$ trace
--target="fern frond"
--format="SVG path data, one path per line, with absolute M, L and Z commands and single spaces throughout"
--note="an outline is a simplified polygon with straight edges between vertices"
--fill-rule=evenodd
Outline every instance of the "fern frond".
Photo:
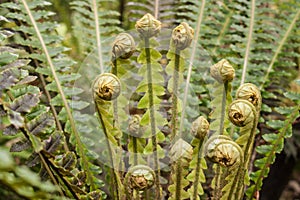
M 175 164 L 172 164 L 173 168 L 171 174 L 171 178 L 173 182 L 168 188 L 170 195 L 169 200 L 175 200 L 186 199 L 190 198 L 188 193 L 185 189 L 189 184 L 189 182 L 186 177 L 188 174 L 188 167 L 190 162 L 192 158 L 193 150 L 192 146 L 180 138 L 175 143 L 172 147 L 171 151 L 170 152 L 171 162 Z
M 250 176 L 251 181 L 253 181 L 251 185 L 246 192 L 248 198 L 252 200 L 255 196 L 255 193 L 261 189 L 263 179 L 268 175 L 269 171 L 269 167 L 275 160 L 276 153 L 280 153 L 283 149 L 284 143 L 284 139 L 292 136 L 292 124 L 299 115 L 300 103 L 292 108 L 286 108 L 276 109 L 281 114 L 287 115 L 285 120 L 283 121 L 280 120 L 270 121 L 266 124 L 274 130 L 278 130 L 278 133 L 271 133 L 263 135 L 264 140 L 269 143 L 257 147 L 256 150 L 259 154 L 263 155 L 263 158 L 257 159 L 254 164 L 258 169 L 257 171 L 251 173 Z M 295 101 L 299 101 L 299 93 L 296 98 Z
M 77 146 L 79 150 L 79 154 L 83 161 L 83 165 L 82 167 L 86 170 L 88 179 L 88 180 L 92 186 L 93 185 L 92 176 L 88 167 L 88 162 L 86 156 L 85 157 L 83 146 L 78 132 L 76 128 L 75 121 L 72 114 L 64 92 L 61 86 L 60 81 L 57 76 L 56 70 L 55 69 L 50 55 L 47 47 L 41 34 L 41 33 L 31 12 L 26 1 L 24 0 L 22 2 L 28 15 L 33 26 L 35 30 L 40 43 L 41 43 L 42 48 L 46 56 L 47 61 L 50 67 L 52 75 L 56 83 L 59 93 L 61 97 L 71 126 L 72 132 L 75 135 L 76 139 Z
M 194 139 L 191 144 L 194 146 L 193 154 L 193 158 L 191 162 L 189 167 L 191 170 L 186 179 L 193 183 L 191 187 L 191 188 L 188 189 L 189 196 L 190 194 L 190 199 L 195 200 L 200 200 L 199 196 L 203 195 L 204 194 L 204 190 L 202 184 L 206 182 L 204 171 L 207 167 L 206 160 L 200 156 L 202 156 L 202 151 L 201 146 L 202 148 L 203 139 L 194 138 Z
M 119 12 L 115 11 L 111 9 L 113 5 L 116 1 L 95 0 L 91 1 L 86 0 L 82 1 L 78 1 L 74 0 L 70 4 L 74 12 L 73 15 L 74 26 L 73 27 L 74 34 L 78 42 L 79 53 L 86 56 L 91 54 L 89 60 L 85 61 L 91 63 L 93 68 L 99 69 L 97 74 L 105 72 L 106 68 L 109 64 L 109 61 L 111 49 L 109 48 L 112 41 L 112 37 L 111 37 L 114 33 L 122 31 L 120 27 Z M 83 62 L 83 57 L 79 59 Z
M 291 32 L 291 31 L 295 25 L 300 15 L 300 10 L 298 10 L 298 11 L 293 18 L 282 39 L 281 40 L 270 63 L 266 72 L 266 74 L 263 80 L 261 87 L 262 87 L 265 82 L 266 82 L 269 75 L 277 58 L 278 54 L 280 53 L 282 48 L 286 41 L 288 37 Z
M 78 151 L 80 159 L 81 167 L 86 170 L 88 179 L 87 185 L 91 186 L 92 190 L 103 183 L 97 184 L 95 182 L 99 182 L 93 173 L 100 173 L 94 166 L 87 161 L 92 158 L 86 155 L 86 148 L 81 142 L 78 131 L 84 133 L 85 131 L 77 120 L 75 128 L 75 119 L 71 111 L 70 104 L 74 110 L 79 110 L 86 107 L 88 103 L 81 101 L 71 100 L 74 96 L 80 94 L 81 90 L 77 88 L 72 88 L 74 81 L 78 79 L 79 75 L 74 73 L 70 73 L 71 69 L 75 62 L 62 53 L 68 49 L 60 45 L 61 38 L 54 34 L 54 30 L 57 26 L 55 23 L 50 21 L 50 17 L 54 13 L 46 11 L 46 7 L 40 5 L 50 6 L 50 3 L 43 1 L 27 2 L 23 0 L 23 5 L 11 3 L 5 3 L 0 5 L 5 8 L 12 10 L 8 15 L 17 22 L 11 28 L 21 34 L 15 34 L 13 41 L 28 51 L 28 54 L 25 54 L 26 57 L 32 60 L 31 64 L 38 76 L 42 89 L 45 93 L 47 104 L 50 104 L 52 114 L 49 114 L 49 108 L 43 109 L 44 97 L 38 108 L 43 108 L 39 111 L 35 110 L 35 114 L 30 113 L 29 128 L 28 132 L 39 133 L 38 138 L 33 134 L 28 136 L 30 140 L 35 147 L 37 152 L 43 149 L 45 142 L 49 136 L 48 134 L 53 134 L 53 123 L 50 127 L 50 119 L 55 119 L 56 124 L 55 129 L 63 132 L 62 123 L 65 127 L 64 134 L 71 133 L 71 137 L 75 137 L 77 141 L 74 143 Z M 44 166 L 48 161 L 44 157 L 44 152 L 38 153 Z M 65 136 L 60 138 L 64 141 L 64 147 L 67 152 L 69 143 L 65 140 Z M 55 172 L 49 175 L 54 179 L 61 174 Z M 56 170 L 50 166 L 46 168 L 49 174 Z M 24 84 L 34 79 L 30 77 L 23 81 Z M 17 13 L 16 18 L 11 13 Z M 48 113 L 50 118 L 45 118 Z M 43 135 L 45 130 L 48 135 Z M 32 13 L 32 9 L 37 12 Z M 57 110 L 61 111 L 57 115 Z M 14 148 L 20 149 L 16 145 Z M 94 167 L 94 172 L 90 169 Z M 33 165 L 37 164 L 34 160 Z M 46 80 L 44 76 L 48 77 Z M 45 52 L 43 55 L 41 52 Z
M 143 2 L 143 1 L 132 0 L 127 3 L 125 8 L 128 13 L 128 17 L 130 21 L 130 22 L 134 22 L 141 18 L 141 17 L 147 13 L 151 13 L 155 18 L 159 20 L 163 23 L 163 27 L 166 28 L 172 28 L 172 27 L 176 22 L 176 16 L 175 18 L 176 13 L 175 11 L 176 7 L 176 3 L 174 1 L 168 0 L 163 1 L 157 0 L 153 1 L 147 0 Z M 129 28 L 131 28 L 131 24 L 128 24 Z
M 15 164 L 13 158 L 10 154 L 6 148 L 0 147 L 0 155 L 3 160 L 0 166 L 0 172 L 1 176 L 0 181 L 1 188 L 0 190 L 3 198 L 8 198 L 37 199 L 41 198 L 46 199 L 58 199 L 58 197 L 52 193 L 57 190 L 55 186 L 49 182 L 42 182 L 38 175 L 25 166 L 19 166 Z

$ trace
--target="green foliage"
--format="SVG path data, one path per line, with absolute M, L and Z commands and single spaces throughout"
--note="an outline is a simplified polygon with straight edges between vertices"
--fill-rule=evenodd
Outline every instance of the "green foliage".
M 0 167 L 0 182 L 1 188 L 0 190 L 3 198 L 26 199 L 60 199 L 55 195 L 54 197 L 53 193 L 58 189 L 48 181 L 46 182 L 42 182 L 39 176 L 35 172 L 31 171 L 28 167 L 24 166 L 20 166 L 16 165 L 11 154 L 9 153 L 7 149 L 0 147 L 0 154 L 2 161 Z
M 58 1 L 29 1 L 23 0 L 19 2 L 1 2 L 0 23 L 0 144 L 7 147 L 0 147 L 0 157 L 4 159 L 0 166 L 0 194 L 17 199 L 56 199 L 64 198 L 77 199 L 121 199 L 132 194 L 133 199 L 204 199 L 209 197 L 223 199 L 254 199 L 262 187 L 263 179 L 269 175 L 270 165 L 274 163 L 277 154 L 283 150 L 287 138 L 293 137 L 293 124 L 299 116 L 299 89 L 289 85 L 299 74 L 299 36 L 299 2 L 290 0 L 283 4 L 279 1 L 218 1 L 214 0 L 138 1 L 94 0 L 71 1 L 63 4 L 69 8 L 65 10 L 58 7 Z M 152 38 L 138 37 L 135 31 L 129 32 L 139 44 L 130 58 L 114 58 L 116 47 L 112 47 L 114 36 L 125 29 L 132 29 L 136 21 L 149 12 L 163 23 L 161 33 Z M 105 72 L 110 72 L 120 79 L 120 95 L 111 101 L 91 95 L 91 84 L 96 75 Z M 195 29 L 194 40 L 189 49 L 179 52 L 170 39 L 170 31 L 163 29 L 173 27 L 182 22 L 186 22 Z M 208 76 L 209 67 L 223 58 L 229 59 L 235 71 L 235 79 L 221 83 L 219 78 Z M 253 105 L 253 96 L 239 99 L 239 87 L 247 82 L 254 83 L 262 92 L 263 104 Z M 199 115 L 209 116 L 210 125 L 209 134 L 203 138 L 194 138 L 191 133 L 192 123 Z M 145 177 L 136 174 L 129 178 L 129 170 L 141 165 L 148 165 L 138 169 Z M 243 121 L 239 118 L 245 114 L 253 118 Z M 232 100 L 231 93 L 236 94 L 236 100 Z M 251 113 L 243 112 L 250 107 Z M 100 118 L 98 123 L 95 111 Z

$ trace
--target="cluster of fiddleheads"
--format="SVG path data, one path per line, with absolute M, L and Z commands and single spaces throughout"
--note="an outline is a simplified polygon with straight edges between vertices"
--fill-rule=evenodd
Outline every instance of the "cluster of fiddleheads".
M 31 167 L 41 166 L 40 174 L 43 180 L 49 176 L 53 183 L 60 186 L 59 195 L 74 198 L 105 198 L 104 192 L 112 199 L 130 198 L 141 199 L 165 198 L 176 199 L 197 199 L 211 195 L 215 198 L 232 199 L 242 198 L 246 184 L 248 198 L 252 199 L 261 188 L 263 178 L 267 176 L 270 164 L 274 163 L 275 155 L 283 149 L 284 138 L 291 137 L 291 124 L 296 119 L 299 108 L 297 103 L 290 109 L 264 104 L 263 113 L 274 112 L 287 118 L 284 122 L 268 120 L 266 124 L 273 132 L 261 136 L 267 143 L 257 147 L 256 151 L 264 157 L 254 162 L 255 169 L 249 168 L 257 129 L 258 118 L 262 103 L 260 93 L 256 86 L 250 83 L 244 84 L 245 80 L 256 80 L 268 100 L 277 97 L 267 91 L 269 86 L 280 81 L 277 76 L 269 82 L 268 78 L 274 69 L 281 69 L 290 64 L 294 67 L 294 53 L 281 54 L 282 48 L 289 52 L 298 45 L 286 45 L 298 40 L 293 31 L 300 11 L 282 12 L 274 11 L 271 15 L 266 7 L 274 7 L 274 3 L 262 1 L 255 7 L 255 2 L 240 1 L 227 5 L 219 1 L 184 1 L 173 2 L 163 1 L 128 2 L 128 7 L 132 6 L 131 14 L 142 18 L 135 24 L 139 38 L 127 33 L 121 33 L 112 40 L 102 40 L 107 36 L 120 31 L 119 13 L 111 10 L 117 5 L 112 5 L 109 11 L 104 9 L 118 1 L 72 1 L 75 37 L 78 41 L 79 60 L 96 49 L 97 72 L 103 72 L 95 80 L 92 87 L 95 107 L 100 119 L 100 128 L 91 129 L 89 122 L 95 118 L 79 111 L 86 108 L 89 103 L 79 100 L 80 88 L 72 88 L 80 75 L 72 70 L 75 62 L 64 54 L 65 49 L 60 43 L 61 39 L 54 34 L 56 24 L 51 22 L 53 13 L 43 10 L 51 4 L 43 1 L 29 2 L 24 0 L 21 5 L 17 3 L 5 3 L 1 6 L 10 12 L 0 21 L 8 24 L 1 32 L 1 42 L 10 43 L 7 38 L 16 43 L 1 47 L 0 96 L 1 131 L 6 138 L 19 138 L 11 146 L 11 150 L 22 156 L 31 151 L 27 164 Z M 201 69 L 206 67 L 207 61 L 198 54 L 198 43 L 202 44 L 211 54 L 215 62 L 220 57 L 226 57 L 230 62 L 224 59 L 211 67 L 211 75 L 217 82 L 212 86 L 206 86 Z M 20 168 L 11 166 L 11 161 L 7 166 L 12 167 L 13 182 L 20 178 L 25 188 L 56 193 L 51 186 L 45 189 L 32 180 L 26 187 L 26 179 L 20 175 Z M 1 179 L 1 184 L 21 197 L 36 198 L 50 198 L 42 193 L 28 193 L 11 186 L 7 179 Z M 97 155 L 90 150 L 104 144 L 87 137 L 95 133 L 104 134 L 107 149 Z M 161 28 L 179 24 L 170 35 L 170 46 L 162 48 Z M 241 86 L 236 92 L 236 100 L 232 101 L 231 90 L 237 86 L 234 76 L 241 77 Z M 205 176 L 211 168 L 206 159 L 214 163 L 215 178 L 211 181 Z M 297 102 L 297 94 L 279 92 L 280 95 Z M 283 23 L 272 23 L 273 14 L 278 18 L 284 18 Z M 209 117 L 210 125 L 202 115 L 207 115 L 210 108 L 214 111 Z M 209 104 L 207 92 L 211 87 L 213 100 Z M 272 28 L 264 27 L 263 22 L 277 27 L 278 31 Z M 104 179 L 110 189 L 101 190 Z M 108 162 L 97 164 L 105 155 Z M 154 11 L 154 17 L 148 13 L 143 17 L 144 11 Z M 188 91 L 192 88 L 197 95 L 191 96 Z M 24 50 L 20 52 L 10 47 L 16 47 Z M 282 70 L 284 77 L 292 77 Z M 244 62 L 243 73 L 239 67 Z M 86 71 L 94 71 L 87 65 Z M 102 175 L 100 167 L 106 169 Z M 4 165 L 3 173 L 8 174 Z M 266 63 L 269 69 L 263 69 Z M 230 121 L 237 127 L 231 127 Z

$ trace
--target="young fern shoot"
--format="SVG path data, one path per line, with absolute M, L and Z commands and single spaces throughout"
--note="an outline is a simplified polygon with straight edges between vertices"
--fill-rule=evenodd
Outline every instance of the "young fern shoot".
M 148 14 L 144 15 L 141 19 L 137 21 L 135 25 L 136 29 L 139 33 L 142 40 L 143 40 L 144 46 L 142 50 L 142 54 L 144 54 L 144 59 L 140 54 L 139 62 L 146 65 L 146 71 L 147 89 L 146 93 L 148 96 L 148 103 L 147 107 L 149 110 L 150 122 L 150 126 L 152 138 L 151 139 L 152 145 L 153 159 L 154 167 L 157 171 L 155 174 L 156 198 L 161 200 L 161 188 L 159 179 L 160 175 L 160 170 L 158 154 L 158 145 L 159 147 L 157 136 L 156 119 L 155 104 L 154 100 L 155 98 L 154 79 L 153 81 L 154 74 L 157 74 L 157 71 L 154 70 L 157 63 L 152 62 L 157 60 L 152 56 L 156 54 L 160 57 L 160 53 L 151 48 L 151 38 L 155 36 L 160 32 L 161 26 L 161 22 L 155 19 L 152 15 L 148 13 Z
M 191 200 L 198 200 L 200 195 L 204 194 L 203 188 L 201 184 L 203 182 L 205 182 L 205 176 L 203 170 L 207 168 L 205 159 L 201 158 L 202 154 L 202 145 L 206 136 L 207 136 L 209 129 L 209 124 L 207 120 L 202 116 L 199 116 L 193 123 L 191 132 L 194 137 L 194 138 L 191 143 L 194 148 L 193 153 L 193 158 L 190 164 L 189 168 L 192 170 L 187 177 L 188 180 L 193 183 L 192 187 L 188 190 L 190 197 Z
M 176 145 L 185 145 L 184 140 L 182 140 L 182 133 L 177 134 L 177 130 L 178 130 L 177 126 L 178 110 L 178 99 L 179 77 L 180 68 L 181 64 L 180 61 L 182 61 L 181 56 L 181 51 L 189 47 L 193 39 L 194 34 L 194 30 L 186 23 L 182 23 L 174 29 L 172 33 L 171 46 L 168 59 L 175 59 L 173 61 L 171 60 L 170 64 L 174 64 L 174 66 L 170 66 L 173 68 L 173 72 L 172 97 L 172 104 L 171 127 L 171 139 L 175 139 L 175 144 L 173 144 L 172 151 L 182 151 L 182 147 L 176 147 Z M 182 179 L 189 173 L 182 168 L 186 168 L 189 164 L 189 160 L 178 158 L 174 164 L 175 166 L 172 172 L 175 173 L 170 176 L 175 177 L 173 181 L 175 185 L 175 194 L 171 190 L 172 195 L 176 195 L 171 198 L 178 200 L 186 198 L 184 194 L 187 192 L 182 189 L 188 185 L 184 183 L 188 181 Z M 170 188 L 173 189 L 172 185 Z M 193 148 L 189 145 L 191 149 Z M 179 152 L 175 153 L 178 154 Z
M 121 79 L 127 73 L 122 72 L 122 70 L 125 71 L 122 66 L 130 65 L 130 61 L 127 60 L 131 57 L 135 50 L 135 42 L 131 35 L 126 33 L 121 33 L 116 36 L 116 37 L 113 43 L 112 48 L 112 55 L 111 60 L 112 66 L 111 73 L 115 75 L 117 77 Z M 120 126 L 119 118 L 127 115 L 126 113 L 122 113 L 123 109 L 119 109 L 119 107 L 123 107 L 123 105 L 119 105 L 118 100 L 123 98 L 123 95 L 119 95 L 121 96 L 117 99 L 112 100 L 113 108 L 113 125 L 116 129 L 120 129 L 121 124 Z M 122 155 L 122 151 L 121 140 L 123 134 L 120 130 L 120 134 L 116 136 L 117 143 L 119 151 L 118 150 L 117 157 L 118 163 L 116 163 L 119 167 L 119 171 L 124 171 L 124 164 L 121 159 Z
M 235 75 L 235 71 L 231 64 L 227 60 L 223 59 L 222 60 L 210 67 L 210 71 L 211 75 L 216 81 L 214 85 L 213 98 L 214 98 L 211 103 L 214 109 L 210 117 L 212 121 L 210 126 L 212 131 L 214 131 L 213 135 L 228 135 L 226 129 L 229 125 L 228 121 L 226 117 L 226 112 L 228 104 L 232 101 L 231 94 L 231 82 Z M 213 186 L 214 192 L 213 196 L 216 198 L 220 198 L 221 194 L 221 189 L 224 184 L 225 179 L 223 177 L 223 171 L 219 165 L 215 165 L 214 167 L 216 175 L 213 181 L 214 185 Z
M 115 169 L 117 169 L 115 156 L 116 152 L 113 146 L 118 146 L 117 139 L 116 141 L 116 136 L 120 134 L 120 130 L 113 127 L 113 117 L 109 112 L 109 108 L 111 105 L 111 101 L 115 99 L 120 95 L 121 91 L 121 84 L 119 79 L 114 75 L 110 73 L 104 73 L 97 76 L 93 84 L 93 96 L 96 108 L 106 139 L 108 151 L 108 156 L 110 160 L 109 162 L 111 169 L 110 173 L 112 177 L 111 190 L 113 195 L 113 199 L 120 199 L 123 191 L 121 181 L 119 174 Z

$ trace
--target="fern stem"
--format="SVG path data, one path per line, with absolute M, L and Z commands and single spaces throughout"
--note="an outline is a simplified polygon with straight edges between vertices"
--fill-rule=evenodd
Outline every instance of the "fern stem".
M 268 78 L 270 73 L 273 68 L 273 66 L 278 56 L 281 51 L 282 48 L 285 43 L 285 42 L 293 28 L 296 23 L 296 22 L 299 17 L 300 13 L 300 8 L 297 13 L 295 15 L 288 28 L 279 44 L 277 48 L 269 66 L 267 70 L 266 74 L 260 87 L 260 89 L 261 91 Z
M 159 182 L 160 172 L 159 163 L 157 149 L 157 145 L 156 128 L 155 119 L 154 100 L 152 84 L 152 76 L 151 57 L 149 39 L 150 38 L 146 38 L 144 39 L 145 45 L 145 49 L 147 64 L 147 77 L 148 87 L 149 101 L 150 117 L 151 131 L 152 137 L 152 141 L 154 160 L 154 168 L 158 171 L 155 173 L 156 177 L 155 181 L 156 189 L 156 193 L 157 199 L 161 199 L 160 188 L 160 180 Z
M 117 99 L 114 99 L 113 102 L 113 111 L 114 117 L 113 115 L 114 120 L 113 123 L 114 127 L 119 125 L 118 112 L 118 104 Z M 113 58 L 112 64 L 113 62 L 112 70 L 112 74 L 116 75 L 118 78 L 118 72 L 117 59 L 115 58 Z M 119 144 L 119 139 L 117 140 L 118 142 L 118 146 Z
M 103 64 L 102 59 L 103 61 L 102 57 L 102 53 L 101 38 L 101 34 L 99 28 L 99 20 L 98 13 L 97 4 L 96 0 L 92 0 L 93 10 L 94 15 L 96 36 L 97 46 L 98 59 L 100 67 L 101 74 L 102 72 L 103 74 L 104 70 Z
M 195 178 L 193 186 L 194 189 L 193 194 L 192 200 L 197 200 L 198 194 L 199 177 L 200 173 L 201 159 L 201 149 L 204 139 L 203 137 L 201 140 L 200 138 L 198 145 L 198 149 L 197 160 L 196 167 L 195 172 L 196 170 Z
M 221 113 L 220 122 L 219 134 L 222 135 L 224 134 L 224 124 L 226 112 L 226 102 L 227 104 L 226 100 L 228 92 L 228 88 L 229 84 L 227 80 L 224 84 L 224 87 L 222 97 Z
M 50 168 L 44 158 L 42 154 L 39 152 L 38 154 L 40 158 L 42 163 L 51 179 L 55 185 L 56 185 L 59 192 L 62 197 L 66 197 L 65 196 L 63 192 L 59 186 L 59 185 Z
M 46 88 L 46 84 L 44 76 L 41 74 L 39 74 L 39 79 L 40 79 L 46 96 L 49 103 L 50 108 L 56 123 L 56 126 L 59 131 L 63 132 L 63 130 L 60 122 L 58 118 L 58 115 L 55 108 L 51 103 L 51 97 L 49 92 Z M 63 137 L 63 142 L 64 142 L 63 146 L 65 151 L 68 152 L 69 150 L 67 142 L 65 137 Z M 37 61 L 35 60 L 34 61 L 37 65 Z
M 133 144 L 133 148 L 134 158 L 134 165 L 137 165 L 138 163 L 137 147 L 137 138 L 133 136 L 131 136 Z
M 181 200 L 181 186 L 182 178 L 182 174 L 181 159 L 178 159 L 176 162 L 176 176 L 175 174 L 176 178 L 175 187 L 176 188 L 175 191 L 175 199 L 177 200 Z
M 250 49 L 252 38 L 254 24 L 255 10 L 256 5 L 255 4 L 255 0 L 252 0 L 251 7 L 251 12 L 250 25 L 249 29 L 247 45 L 245 55 L 244 61 L 242 74 L 241 81 L 241 85 L 244 84 L 245 80 L 246 73 L 247 69 L 248 59 L 249 59 Z
M 254 115 L 254 118 L 252 126 L 250 132 L 249 139 L 244 149 L 243 148 L 244 154 L 244 160 L 239 168 L 235 178 L 236 181 L 234 182 L 232 187 L 231 190 L 231 194 L 234 195 L 236 196 L 234 197 L 238 199 L 242 198 L 239 196 L 242 195 L 244 190 L 243 184 L 244 182 L 245 173 L 247 172 L 248 167 L 250 158 L 252 154 L 252 150 L 258 122 L 259 116 L 255 108 L 252 104 L 249 103 L 249 106 L 251 106 L 252 111 Z
M 175 53 L 175 58 L 173 76 L 173 86 L 172 105 L 171 128 L 172 132 L 171 134 L 171 138 L 175 138 L 177 134 L 176 135 L 177 129 L 177 121 L 178 113 L 177 109 L 178 99 L 178 82 L 179 76 L 180 56 L 180 52 L 181 51 L 176 48 Z M 176 163 L 176 172 L 175 192 L 175 198 L 176 200 L 180 200 L 181 198 L 181 188 L 182 176 L 182 172 L 181 159 L 178 159 Z M 178 138 L 174 140 L 182 138 L 182 134 L 180 131 Z
M 159 0 L 155 0 L 155 6 L 154 11 L 155 9 L 154 16 L 158 21 L 159 9 Z
M 57 86 L 59 93 L 61 96 L 66 112 L 70 122 L 71 128 L 72 131 L 75 136 L 78 148 L 79 148 L 79 155 L 83 161 L 83 168 L 87 174 L 87 179 L 91 187 L 91 188 L 95 189 L 96 187 L 92 179 L 92 175 L 88 167 L 88 161 L 84 153 L 83 146 L 76 128 L 75 122 L 70 109 L 68 103 L 61 86 L 60 82 L 58 78 L 51 58 L 45 43 L 41 34 L 38 28 L 34 18 L 27 4 L 26 0 L 22 0 L 22 2 L 27 12 L 31 22 L 35 30 L 44 52 L 50 68 L 52 74 Z
M 221 195 L 221 177 L 223 173 L 222 168 L 221 169 L 220 165 L 216 165 L 215 178 L 215 182 L 213 194 L 214 199 L 220 199 Z
M 279 136 L 275 143 L 272 145 L 272 149 L 268 152 L 270 152 L 270 154 L 268 154 L 266 162 L 264 163 L 262 168 L 260 170 L 257 180 L 251 193 L 249 199 L 253 199 L 253 198 L 255 195 L 256 191 L 260 189 L 260 186 L 259 186 L 265 176 L 267 172 L 267 168 L 268 170 L 271 163 L 272 165 L 272 161 L 276 153 L 276 149 L 278 149 L 278 146 L 282 143 L 281 140 L 286 137 L 285 136 L 286 132 L 288 132 L 289 127 L 293 122 L 298 115 L 299 115 L 300 105 L 299 103 L 299 105 L 295 107 L 295 109 L 291 112 L 290 117 L 286 120 L 285 121 L 283 128 L 278 134 Z
M 243 167 L 243 163 L 240 163 L 240 166 L 239 166 L 237 171 L 234 177 L 231 181 L 233 181 L 233 183 L 230 189 L 229 194 L 227 199 L 230 200 L 243 199 L 241 198 L 236 197 L 239 196 L 239 191 L 235 191 L 238 190 L 243 191 L 245 187 L 239 188 L 244 182 L 245 168 Z M 243 153 L 242 151 L 239 153 Z M 230 172 L 228 173 L 232 173 L 234 172 Z
M 184 93 L 184 97 L 183 101 L 182 112 L 180 120 L 179 133 L 180 133 L 180 135 L 183 130 L 184 122 L 185 112 L 187 101 L 187 97 L 188 95 L 190 78 L 191 78 L 193 64 L 196 52 L 196 48 L 198 43 L 200 32 L 200 28 L 203 18 L 204 11 L 205 5 L 206 0 L 202 0 L 201 6 L 199 14 L 197 21 L 197 25 L 195 30 L 195 39 L 196 39 L 193 43 L 192 47 L 191 56 L 189 62 L 188 71 L 187 75 L 185 88 Z
M 95 102 L 96 108 L 100 120 L 101 126 L 102 124 L 103 131 L 105 135 L 107 145 L 111 168 L 112 181 L 111 188 L 112 186 L 113 195 L 114 199 L 119 199 L 120 192 L 119 191 L 118 177 L 120 181 L 120 179 L 118 173 L 113 169 L 115 169 L 114 160 L 113 150 L 110 144 L 109 138 L 105 123 L 104 123 L 102 115 L 98 106 L 97 102 Z
M 178 114 L 177 110 L 178 104 L 178 83 L 179 75 L 180 57 L 180 49 L 179 51 L 176 47 L 175 54 L 175 59 L 173 75 L 173 85 L 172 106 L 171 125 L 171 138 L 175 139 L 174 138 L 176 137 L 177 125 L 177 120 Z M 180 132 L 179 138 L 182 138 L 182 134 Z
M 226 111 L 226 103 L 227 105 L 226 99 L 228 94 L 229 82 L 227 81 L 223 84 L 224 86 L 222 95 L 221 112 L 221 113 L 219 125 L 219 135 L 223 135 L 224 133 L 224 127 Z M 223 174 L 223 172 L 222 168 L 218 165 L 216 167 L 215 184 L 214 195 L 217 199 L 221 197 L 221 188 L 225 180 L 221 178 Z
M 41 80 L 43 90 L 45 94 L 49 105 L 54 118 L 56 124 L 56 128 L 60 131 L 63 132 L 62 126 L 58 118 L 58 116 L 57 112 L 55 108 L 51 103 L 51 96 L 49 92 L 46 88 L 46 83 L 45 79 L 43 75 L 39 73 L 38 75 L 40 80 Z M 64 141 L 64 145 L 63 143 L 64 149 L 65 151 L 69 151 L 68 145 L 67 144 L 65 136 L 63 139 Z M 39 65 L 39 64 L 37 60 L 35 59 L 33 59 L 34 64 L 37 68 Z M 32 46 L 29 46 L 29 49 L 30 53 L 34 53 Z M 27 40 L 29 37 L 27 33 L 26 33 L 24 33 Z M 20 21 L 19 22 L 20 24 L 24 24 Z

